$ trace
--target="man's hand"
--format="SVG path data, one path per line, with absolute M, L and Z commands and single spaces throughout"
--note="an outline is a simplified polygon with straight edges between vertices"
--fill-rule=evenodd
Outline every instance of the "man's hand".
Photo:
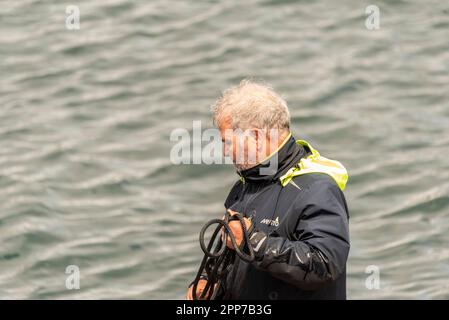
M 204 290 L 207 283 L 207 280 L 201 279 L 198 282 L 197 287 L 197 289 L 196 296 L 198 300 L 200 296 Z M 188 289 L 187 291 L 186 298 L 188 300 L 193 300 L 193 283 Z M 205 296 L 203 299 L 207 299 L 209 295 L 212 288 L 212 285 L 209 289 L 209 291 Z
M 229 226 L 234 236 L 238 246 L 240 246 L 241 243 L 243 239 L 243 232 L 241 224 L 239 220 L 234 220 L 229 222 Z M 228 248 L 233 249 L 234 249 L 234 247 L 231 240 L 229 236 L 227 238 L 226 244 Z M 248 231 L 251 225 L 251 221 L 249 219 L 245 218 L 244 218 L 245 226 Z M 238 213 L 229 209 L 228 210 L 229 214 L 232 216 Z

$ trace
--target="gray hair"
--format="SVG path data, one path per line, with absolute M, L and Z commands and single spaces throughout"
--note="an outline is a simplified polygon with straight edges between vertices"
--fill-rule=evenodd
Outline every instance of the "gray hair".
M 283 131 L 289 130 L 290 124 L 290 115 L 286 101 L 269 86 L 269 85 L 244 79 L 237 86 L 226 89 L 212 107 L 214 125 L 218 127 L 225 120 L 229 119 L 233 129 L 240 129 L 244 130 L 252 128 L 256 128 L 265 130 L 276 129 Z

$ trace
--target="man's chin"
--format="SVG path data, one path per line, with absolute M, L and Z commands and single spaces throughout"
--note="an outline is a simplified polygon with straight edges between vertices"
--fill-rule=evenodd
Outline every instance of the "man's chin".
M 239 172 L 247 170 L 256 166 L 258 165 L 256 164 L 238 164 L 234 163 L 234 165 L 237 171 L 239 171 Z

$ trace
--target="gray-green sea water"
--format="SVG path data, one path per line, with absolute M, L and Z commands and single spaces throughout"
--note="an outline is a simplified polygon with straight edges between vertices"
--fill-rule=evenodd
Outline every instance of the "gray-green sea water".
M 343 162 L 351 176 L 345 193 L 350 209 L 351 252 L 348 262 L 348 299 L 448 299 L 449 293 L 449 3 L 445 1 L 294 1 L 283 0 L 214 1 L 122 0 L 100 1 L 0 0 L 0 299 L 182 299 L 202 256 L 197 239 L 200 228 L 209 219 L 222 216 L 224 198 L 237 177 L 230 165 L 172 165 L 170 133 L 179 127 L 191 130 L 194 119 L 202 122 L 204 129 L 212 127 L 209 108 L 222 90 L 251 75 L 268 82 L 287 99 L 291 110 L 294 136 L 310 141 L 323 155 Z M 380 10 L 380 29 L 367 30 L 365 7 L 376 4 Z M 66 29 L 67 5 L 77 5 L 80 10 L 80 30 Z M 66 289 L 67 265 L 80 267 L 80 290 Z M 367 266 L 379 267 L 381 288 L 370 290 L 365 286 Z

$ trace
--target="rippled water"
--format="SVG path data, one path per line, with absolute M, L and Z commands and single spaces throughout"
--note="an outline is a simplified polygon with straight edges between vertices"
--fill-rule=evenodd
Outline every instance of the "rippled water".
M 183 297 L 186 284 L 192 280 L 201 256 L 196 234 L 208 218 L 222 216 L 224 198 L 236 177 L 231 166 L 172 165 L 170 161 L 170 134 L 174 128 L 192 128 L 192 120 L 201 120 L 204 128 L 211 127 L 209 107 L 220 91 L 249 75 L 267 80 L 286 97 L 292 111 L 294 136 L 310 140 L 321 153 L 344 163 L 351 174 L 346 193 L 350 208 L 352 245 L 348 266 L 348 295 L 349 299 L 405 298 L 434 299 L 449 298 L 449 41 L 449 4 L 444 1 L 375 1 L 341 1 L 334 3 L 323 1 L 133 1 L 129 0 L 64 2 L 28 0 L 2 0 L 0 16 L 0 298 L 118 298 L 171 299 Z M 380 30 L 370 31 L 365 28 L 365 7 L 371 3 L 380 6 Z M 70 31 L 65 26 L 67 4 L 80 5 L 82 29 Z M 81 290 L 66 290 L 66 266 L 78 265 L 81 273 Z M 380 267 L 380 290 L 369 290 L 365 287 L 366 267 L 372 265 Z

